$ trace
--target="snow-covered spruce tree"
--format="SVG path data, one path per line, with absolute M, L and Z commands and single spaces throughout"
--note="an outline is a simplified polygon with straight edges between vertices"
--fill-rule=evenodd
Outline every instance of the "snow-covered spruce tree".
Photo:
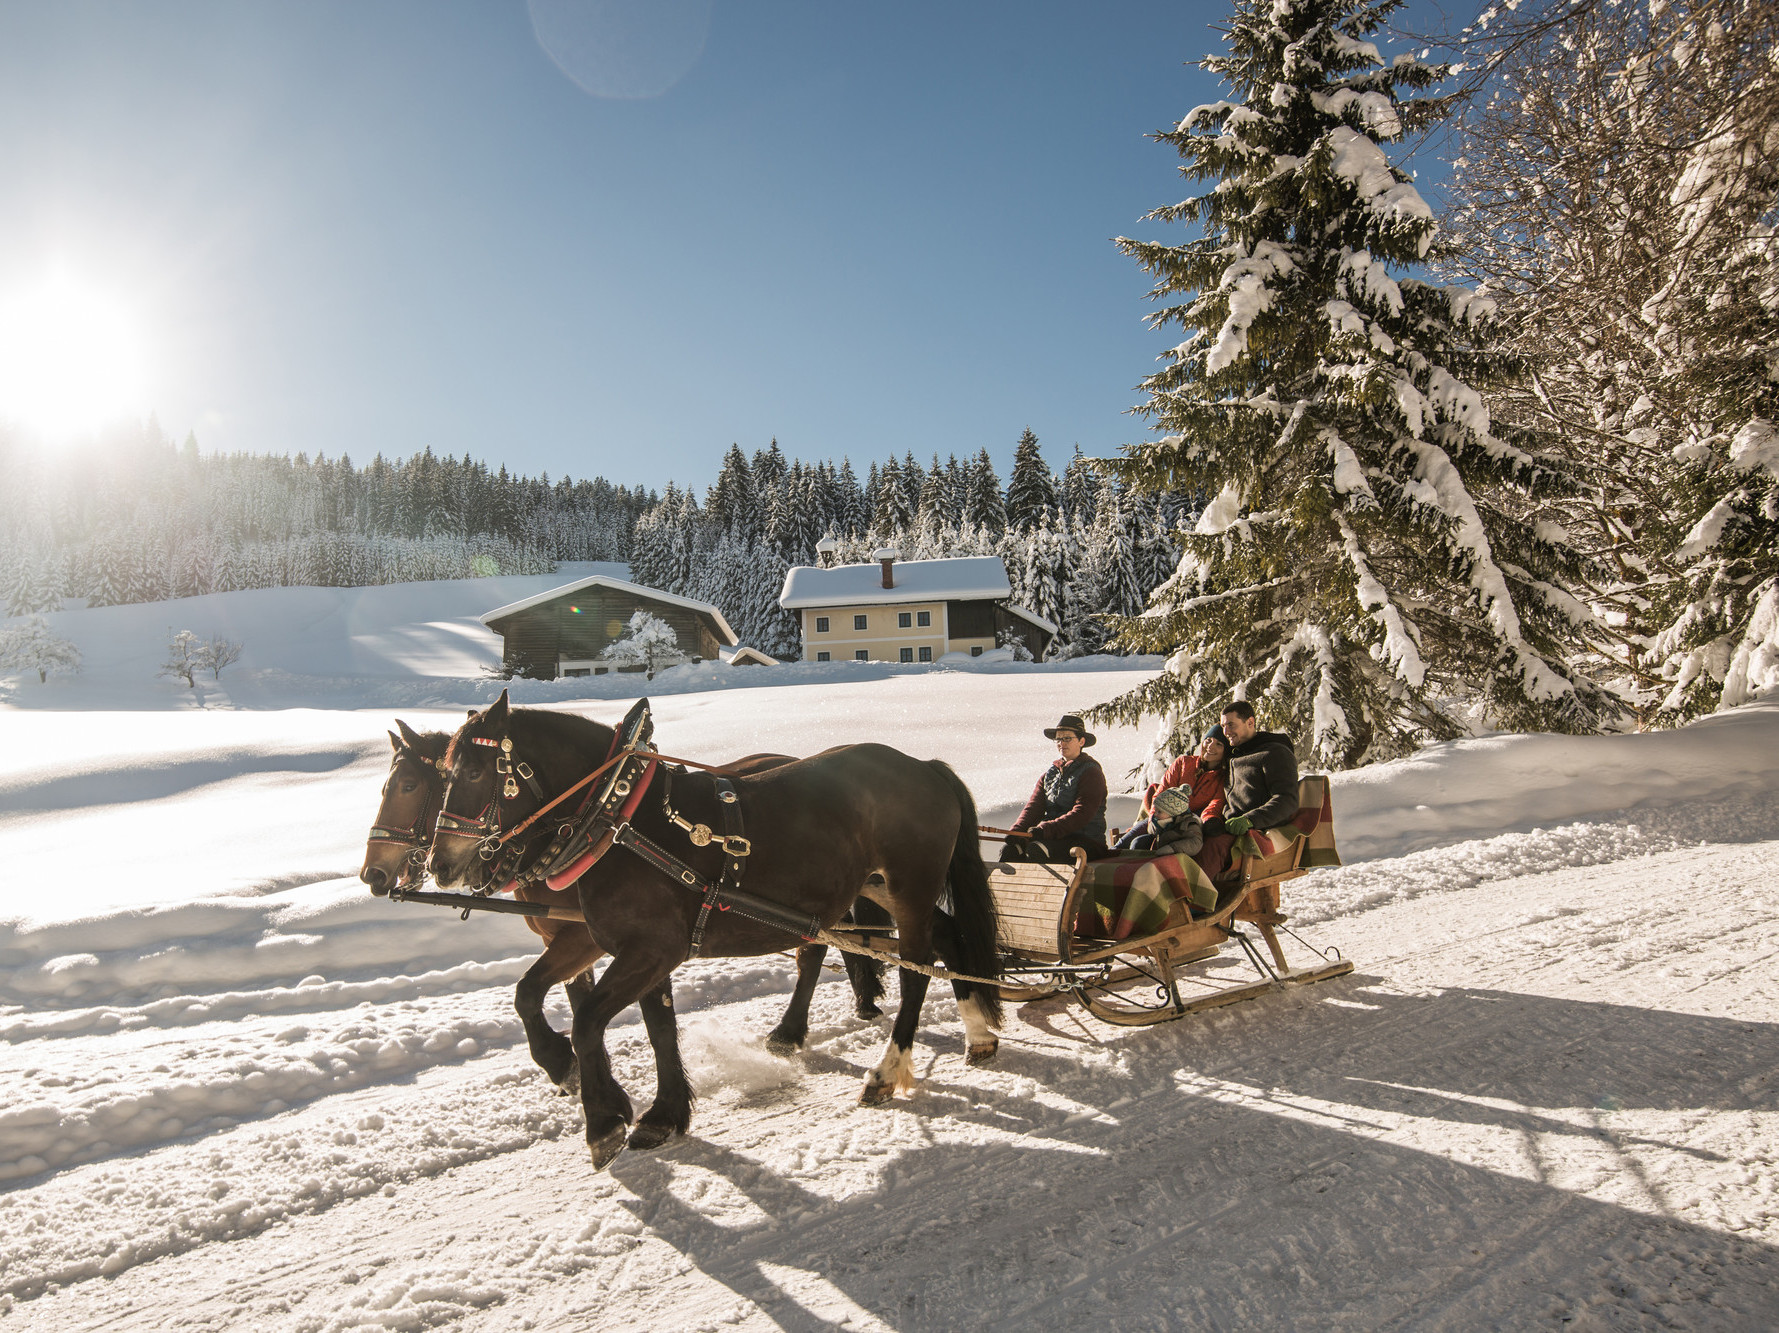
M 1151 317 L 1186 329 L 1139 410 L 1169 434 L 1127 449 L 1109 469 L 1135 489 L 1212 495 L 1173 578 L 1153 595 L 1148 614 L 1121 622 L 1120 647 L 1170 655 L 1159 678 L 1097 710 L 1104 720 L 1163 715 L 1162 745 L 1177 751 L 1233 696 L 1249 697 L 1269 725 L 1291 731 L 1309 763 L 1346 767 L 1459 733 L 1445 701 L 1473 697 L 1496 726 L 1569 731 L 1595 730 L 1614 703 L 1563 663 L 1586 610 L 1564 591 L 1571 556 L 1536 525 L 1541 492 L 1557 483 L 1529 437 L 1494 432 L 1473 382 L 1498 370 L 1481 344 L 1490 304 L 1466 292 L 1399 277 L 1425 260 L 1436 227 L 1425 201 L 1379 147 L 1444 116 L 1447 99 L 1424 95 L 1446 72 L 1406 54 L 1387 63 L 1368 39 L 1397 5 L 1391 0 L 1241 0 L 1230 24 L 1228 52 L 1205 60 L 1239 98 L 1199 107 L 1159 138 L 1178 149 L 1186 177 L 1215 186 L 1151 217 L 1200 224 L 1203 236 L 1179 247 L 1124 238 L 1118 244 L 1156 278 L 1155 298 L 1185 297 Z
M 1017 443 L 1015 457 L 1005 500 L 1005 521 L 1008 528 L 1021 533 L 1032 532 L 1043 520 L 1044 512 L 1058 504 L 1056 480 L 1039 449 L 1039 440 L 1027 426 Z

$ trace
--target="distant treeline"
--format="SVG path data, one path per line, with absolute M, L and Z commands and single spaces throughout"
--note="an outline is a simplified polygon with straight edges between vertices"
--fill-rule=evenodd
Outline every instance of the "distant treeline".
M 797 651 L 797 623 L 775 604 L 790 565 L 815 563 L 817 541 L 835 536 L 841 562 L 866 560 L 878 546 L 895 545 L 906 559 L 996 554 L 1007 566 L 1015 601 L 1059 625 L 1059 653 L 1099 651 L 1109 637 L 1105 615 L 1134 615 L 1173 570 L 1179 553 L 1167 534 L 1190 512 L 1176 496 L 1138 497 L 1098 475 L 1079 451 L 1060 477 L 1046 464 L 1029 429 L 1019 439 L 1010 480 L 1003 486 L 985 448 L 970 460 L 893 458 L 857 476 L 850 462 L 791 463 L 774 442 L 750 456 L 733 445 L 703 497 L 670 483 L 664 495 L 605 481 L 519 477 L 471 459 L 420 454 L 358 466 L 345 456 L 203 455 L 191 437 L 177 447 L 152 422 L 102 441 L 87 459 L 35 456 L 0 437 L 0 462 L 9 480 L 0 494 L 0 592 L 8 615 L 55 610 L 69 597 L 104 605 L 285 585 L 343 586 L 551 571 L 560 560 L 625 560 L 640 583 L 715 603 L 746 642 L 781 655 Z
M 247 588 L 289 585 L 356 586 L 415 580 L 547 572 L 560 560 L 627 560 L 637 517 L 659 500 L 655 493 L 604 481 L 517 477 L 469 458 L 437 457 L 429 449 L 395 463 L 378 456 L 362 467 L 345 458 L 201 453 L 192 437 L 175 447 L 152 420 L 140 428 L 115 432 L 80 459 L 37 456 L 0 436 L 0 462 L 8 482 L 0 491 L 0 591 L 8 615 L 56 609 L 64 598 L 84 598 L 92 605 L 147 601 Z

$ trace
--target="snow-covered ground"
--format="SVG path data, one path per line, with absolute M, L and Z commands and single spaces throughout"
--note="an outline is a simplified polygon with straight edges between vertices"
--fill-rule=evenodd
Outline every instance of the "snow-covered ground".
M 808 1051 L 782 1062 L 760 1048 L 790 989 L 785 957 L 688 964 L 675 996 L 700 1102 L 691 1138 L 590 1171 L 574 1102 L 556 1096 L 528 1060 L 510 997 L 534 938 L 519 924 L 374 899 L 353 879 L 387 760 L 386 726 L 449 726 L 499 687 L 476 674 L 498 647 L 474 615 L 553 581 L 511 579 L 359 590 L 286 589 L 55 616 L 87 656 L 85 677 L 11 686 L 0 711 L 0 1320 L 26 1328 L 854 1328 L 1058 1327 L 1090 1317 L 1123 1328 L 1762 1328 L 1779 1324 L 1779 698 L 1667 734 L 1605 738 L 1486 737 L 1336 779 L 1337 828 L 1348 865 L 1288 886 L 1293 925 L 1358 962 L 1352 978 L 1151 1029 L 1109 1029 L 1061 1000 L 1014 1006 L 996 1063 L 967 1069 L 956 1008 L 935 988 L 917 1046 L 919 1090 L 885 1109 L 855 1105 L 862 1072 L 881 1055 L 885 1025 L 858 1021 L 837 976 L 819 987 Z M 662 748 L 713 759 L 871 738 L 956 765 L 993 823 L 1010 817 L 1051 752 L 1038 729 L 1135 683 L 1154 665 L 1094 658 L 1065 668 L 687 667 L 653 684 Z M 152 676 L 169 626 L 244 639 L 249 655 L 199 695 Z M 616 717 L 635 679 L 519 684 L 518 699 Z M 653 1071 L 641 1026 L 628 1016 L 612 1032 L 618 1075 L 646 1105 Z M 1095 750 L 1120 790 L 1145 738 L 1109 728 Z

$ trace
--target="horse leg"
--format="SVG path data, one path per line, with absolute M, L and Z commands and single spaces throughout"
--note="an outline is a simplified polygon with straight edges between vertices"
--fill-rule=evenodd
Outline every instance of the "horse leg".
M 861 1019 L 872 1020 L 881 1017 L 882 1011 L 877 1002 L 884 996 L 884 964 L 876 959 L 850 953 L 843 953 L 843 959 L 855 998 L 855 1015 Z M 878 904 L 867 898 L 859 898 L 849 914 L 857 926 L 893 928 L 893 918 Z
M 967 1049 L 966 1062 L 970 1065 L 986 1064 L 998 1051 L 998 1038 L 985 1007 L 975 994 L 976 984 L 963 981 L 953 981 L 952 986 L 960 1017 L 965 1029 Z M 946 966 L 954 970 L 964 970 L 963 953 L 953 917 L 942 909 L 935 909 L 934 948 Z
M 576 1003 L 575 982 L 602 953 L 584 929 L 562 930 L 549 939 L 544 951 L 516 986 L 514 1004 L 523 1024 L 532 1058 L 564 1095 L 573 1095 L 578 1078 L 571 1040 L 553 1029 L 543 1015 L 543 1005 L 550 989 L 559 982 L 568 985 L 571 1007 Z
M 787 1057 L 802 1047 L 807 1035 L 811 1002 L 827 950 L 825 944 L 813 943 L 800 947 L 797 952 L 797 983 L 785 1014 L 766 1040 L 767 1049 L 774 1054 Z
M 900 1004 L 886 1053 L 880 1063 L 867 1074 L 860 1101 L 868 1106 L 891 1100 L 897 1090 L 911 1090 L 915 1082 L 911 1050 L 929 980 L 926 974 L 903 968 L 899 973 Z M 933 956 L 931 917 L 905 919 L 898 914 L 897 922 L 900 956 L 907 961 L 930 965 Z
M 676 1017 L 673 1010 L 670 975 L 638 1001 L 656 1061 L 657 1089 L 655 1101 L 639 1120 L 629 1137 L 628 1146 L 640 1150 L 652 1149 L 673 1136 L 687 1132 L 695 1095 L 686 1077 L 680 1055 Z
M 628 1125 L 635 1119 L 632 1103 L 612 1073 L 605 1037 L 610 1021 L 627 1006 L 658 988 L 682 959 L 662 956 L 661 951 L 633 947 L 626 954 L 614 957 L 574 1016 L 573 1045 L 579 1065 L 586 1138 L 596 1170 L 605 1167 L 625 1146 Z

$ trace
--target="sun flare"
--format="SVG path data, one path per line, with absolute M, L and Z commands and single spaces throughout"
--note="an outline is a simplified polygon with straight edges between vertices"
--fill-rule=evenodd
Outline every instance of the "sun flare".
M 53 270 L 32 284 L 0 296 L 0 421 L 11 420 L 51 436 L 86 432 L 144 407 L 145 376 L 140 339 L 124 307 L 71 274 Z

